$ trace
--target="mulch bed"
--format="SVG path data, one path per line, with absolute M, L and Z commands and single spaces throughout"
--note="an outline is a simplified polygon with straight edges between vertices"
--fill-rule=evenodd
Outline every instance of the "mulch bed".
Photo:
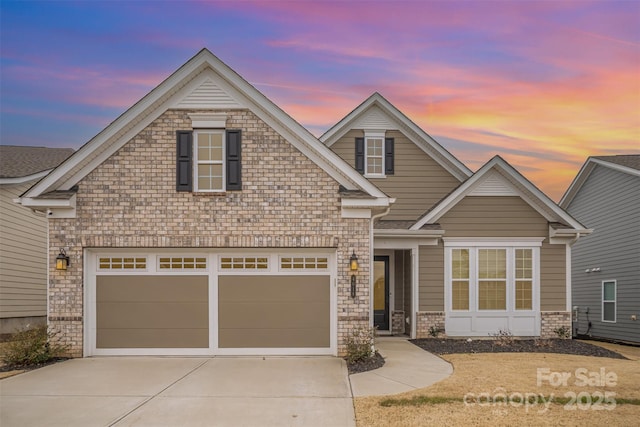
M 348 363 L 347 364 L 349 374 L 353 374 L 372 370 L 377 369 L 383 366 L 385 362 L 384 358 L 376 351 L 373 357 L 371 357 L 352 364 Z
M 482 340 L 450 339 L 429 338 L 412 340 L 409 341 L 425 350 L 439 355 L 461 353 L 502 353 L 506 352 L 529 353 L 552 353 L 623 359 L 627 359 L 620 354 L 602 347 L 569 339 L 516 339 L 511 343 L 505 344 L 496 340 L 486 339 Z
M 9 365 L 0 363 L 0 372 L 7 372 L 17 370 L 22 370 L 26 371 L 36 369 L 53 364 L 63 361 L 70 359 L 68 358 L 58 357 L 60 358 L 54 358 L 46 362 L 37 364 L 27 365 Z

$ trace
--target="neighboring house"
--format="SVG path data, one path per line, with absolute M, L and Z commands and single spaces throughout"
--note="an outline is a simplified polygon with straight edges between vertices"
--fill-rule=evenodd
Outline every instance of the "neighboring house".
M 569 246 L 585 229 L 498 156 L 474 174 L 377 93 L 318 140 L 205 48 L 21 197 L 21 204 L 50 212 L 49 259 L 52 264 L 62 247 L 71 258 L 68 270 L 49 269 L 49 324 L 63 333 L 75 356 L 122 354 L 344 354 L 345 339 L 354 329 L 375 324 L 382 333 L 404 333 L 413 337 L 427 337 L 431 329 L 444 327 L 450 336 L 485 336 L 505 328 L 517 335 L 550 337 L 558 326 L 570 327 Z
M 73 149 L 67 149 L 0 145 L 0 334 L 9 334 L 29 324 L 33 325 L 46 323 L 47 239 L 47 221 L 43 213 L 35 213 L 30 209 L 15 204 L 13 201 L 73 153 Z
M 561 200 L 560 205 L 584 224 L 594 229 L 593 234 L 575 244 L 572 253 L 572 301 L 574 312 L 574 334 L 623 341 L 640 343 L 640 154 L 633 155 L 599 156 L 589 157 Z

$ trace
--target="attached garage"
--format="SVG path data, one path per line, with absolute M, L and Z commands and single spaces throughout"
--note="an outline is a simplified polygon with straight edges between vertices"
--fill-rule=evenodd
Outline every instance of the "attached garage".
M 265 355 L 272 354 L 293 355 L 336 354 L 336 306 L 334 254 L 313 252 L 275 253 L 235 253 L 197 252 L 145 253 L 141 251 L 106 252 L 87 250 L 85 258 L 87 282 L 85 328 L 85 355 Z

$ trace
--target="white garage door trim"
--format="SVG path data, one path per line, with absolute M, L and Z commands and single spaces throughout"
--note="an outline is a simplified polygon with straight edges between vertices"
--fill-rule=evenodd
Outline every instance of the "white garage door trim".
M 84 249 L 85 266 L 84 273 L 85 292 L 84 297 L 84 356 L 155 355 L 188 356 L 232 355 L 337 355 L 337 295 L 335 250 L 301 249 L 286 249 L 276 252 L 272 250 L 240 249 L 208 250 L 200 249 L 154 249 L 152 252 L 147 249 Z M 97 275 L 136 275 L 208 275 L 209 315 L 209 348 L 137 348 L 113 349 L 97 348 L 96 343 L 97 322 L 96 313 L 97 309 L 96 280 Z M 232 348 L 222 349 L 218 347 L 218 275 L 246 275 L 248 274 L 271 275 L 317 275 L 330 276 L 330 346 L 325 348 Z M 169 256 L 206 258 L 206 268 L 192 268 L 160 269 L 160 258 Z M 249 261 L 248 268 L 234 269 L 221 269 L 222 258 L 229 257 L 253 257 L 268 258 L 268 268 L 255 268 Z M 302 257 L 309 259 L 306 265 L 295 264 L 290 260 L 284 269 L 281 265 L 281 258 Z M 135 258 L 126 267 L 118 260 L 102 263 L 102 269 L 98 258 L 117 258 L 119 257 Z M 323 258 L 328 261 L 325 267 Z M 142 262 L 142 258 L 146 258 L 146 262 Z M 189 264 L 186 267 L 196 267 Z M 179 261 L 175 266 L 180 267 Z

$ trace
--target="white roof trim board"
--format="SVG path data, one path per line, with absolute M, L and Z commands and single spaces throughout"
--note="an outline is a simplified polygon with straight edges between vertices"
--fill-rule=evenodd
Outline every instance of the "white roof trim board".
M 184 108 L 188 105 L 192 106 L 198 94 L 213 88 L 208 82 L 215 82 L 215 96 L 223 102 L 248 107 L 258 116 L 339 183 L 349 190 L 362 190 L 377 198 L 388 199 L 386 195 L 361 175 L 282 110 L 208 50 L 202 50 L 83 146 L 66 161 L 23 195 L 25 201 L 55 190 L 68 190 L 72 187 L 158 117 L 168 108 Z
M 550 222 L 562 222 L 573 228 L 573 232 L 588 233 L 587 229 L 556 204 L 503 159 L 499 156 L 495 156 L 478 170 L 474 175 L 457 188 L 410 228 L 412 230 L 418 230 L 426 224 L 436 223 L 441 217 L 465 197 L 471 195 L 479 188 L 483 188 L 483 182 L 488 178 L 493 181 L 497 176 L 501 176 L 505 185 L 512 188 L 514 192 Z
M 414 143 L 460 181 L 464 181 L 473 174 L 470 170 L 436 141 L 382 96 L 376 92 L 321 136 L 320 140 L 328 147 L 332 145 L 347 132 L 352 129 L 360 129 L 364 126 L 374 126 L 383 124 L 388 127 L 382 130 L 403 130 Z
M 640 177 L 640 170 L 614 163 L 601 159 L 589 157 L 580 170 L 559 202 L 559 204 L 562 208 L 567 209 L 596 166 L 600 165 L 621 172 Z

